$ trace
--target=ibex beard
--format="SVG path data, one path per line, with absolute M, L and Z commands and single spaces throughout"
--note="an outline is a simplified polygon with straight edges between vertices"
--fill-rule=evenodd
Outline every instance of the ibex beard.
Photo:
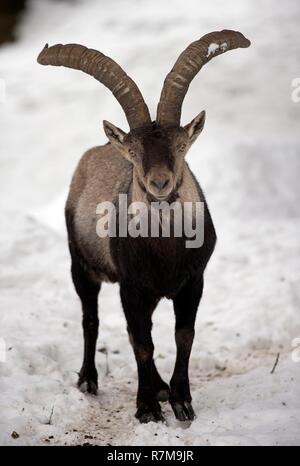
M 249 47 L 250 43 L 240 32 L 225 30 L 208 34 L 188 46 L 181 54 L 164 82 L 157 110 L 156 120 L 152 122 L 148 108 L 137 85 L 115 61 L 99 52 L 76 44 L 46 46 L 39 55 L 38 62 L 44 65 L 64 66 L 82 71 L 92 76 L 111 90 L 125 112 L 130 129 L 128 133 L 104 120 L 104 130 L 109 143 L 87 151 L 81 159 L 73 177 L 65 209 L 73 283 L 82 305 L 83 318 L 84 352 L 78 383 L 80 389 L 93 394 L 97 393 L 98 377 L 95 361 L 95 354 L 98 331 L 98 295 L 103 281 L 119 282 L 121 300 L 127 324 L 129 338 L 136 358 L 138 377 L 137 406 L 136 416 L 140 422 L 164 421 L 160 401 L 169 401 L 178 421 L 192 421 L 195 417 L 189 383 L 189 362 L 194 336 L 195 320 L 203 289 L 204 270 L 215 248 L 216 234 L 204 194 L 186 161 L 186 155 L 202 131 L 205 123 L 205 111 L 200 112 L 188 125 L 180 126 L 182 104 L 190 83 L 206 62 L 230 49 Z M 163 296 L 173 300 L 175 320 L 176 361 L 169 385 L 161 378 L 153 359 L 154 349 L 151 334 L 153 312 Z M 120 211 L 119 198 L 126 195 L 125 215 Z M 152 203 L 163 203 L 175 209 L 163 210 L 153 207 Z M 115 220 L 108 226 L 111 234 L 98 235 L 110 219 Z M 108 212 L 106 220 L 102 204 L 109 202 Z M 148 221 L 154 211 L 157 224 Z M 104 214 L 104 220 L 98 219 L 97 214 Z M 168 234 L 171 223 L 175 230 Z M 142 212 L 138 218 L 138 207 Z M 198 213 L 196 206 L 201 207 Z

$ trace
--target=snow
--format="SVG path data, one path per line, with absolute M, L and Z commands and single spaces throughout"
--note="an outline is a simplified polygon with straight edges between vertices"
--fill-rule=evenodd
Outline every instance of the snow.
M 300 364 L 299 360 L 300 306 L 299 128 L 300 104 L 292 101 L 292 81 L 299 76 L 299 52 L 298 30 L 300 10 L 299 0 L 291 0 L 288 5 L 262 0 L 258 11 L 254 2 L 210 0 L 201 2 L 191 0 L 188 8 L 179 0 L 170 3 L 140 1 L 118 0 L 114 2 L 90 0 L 73 3 L 34 0 L 31 4 L 18 31 L 20 41 L 0 48 L 0 78 L 5 81 L 5 100 L 0 104 L 1 154 L 0 308 L 1 312 L 0 342 L 7 352 L 0 359 L 0 445 L 92 444 L 133 445 L 300 445 Z M 76 389 L 77 372 L 80 368 L 82 353 L 81 310 L 68 273 L 70 265 L 63 219 L 63 204 L 72 173 L 82 153 L 88 148 L 106 142 L 101 120 L 106 119 L 126 130 L 127 126 L 122 110 L 109 91 L 89 77 L 73 70 L 38 66 L 36 57 L 45 44 L 79 42 L 113 57 L 138 83 L 153 115 L 164 78 L 179 54 L 189 43 L 208 32 L 225 28 L 239 30 L 253 42 L 249 49 L 234 51 L 209 63 L 192 83 L 184 104 L 182 119 L 184 125 L 204 108 L 207 112 L 206 127 L 187 157 L 206 194 L 218 234 L 218 246 L 206 272 L 204 297 L 200 306 L 190 367 L 191 388 L 197 419 L 190 426 L 176 421 L 168 404 L 162 404 L 167 423 L 140 425 L 134 417 L 137 382 L 135 362 L 127 337 L 117 286 L 105 284 L 100 295 L 100 329 L 97 357 L 100 384 L 98 397 L 86 396 Z M 170 380 L 175 358 L 174 323 L 171 301 L 161 302 L 154 316 L 154 337 L 157 365 L 165 380 Z M 275 372 L 270 374 L 278 353 L 280 357 Z
M 208 56 L 213 55 L 217 52 L 216 51 L 222 50 L 220 51 L 225 52 L 227 48 L 227 44 L 228 43 L 224 42 L 220 44 L 212 43 L 209 45 L 208 50 L 206 57 L 210 57 Z

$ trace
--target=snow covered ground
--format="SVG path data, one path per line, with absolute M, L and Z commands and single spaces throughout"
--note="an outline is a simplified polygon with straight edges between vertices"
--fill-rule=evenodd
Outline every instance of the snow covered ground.
M 0 276 L 0 445 L 70 445 L 87 443 L 101 445 L 300 445 L 300 368 L 299 347 L 292 351 L 300 335 L 300 249 L 299 184 L 300 154 L 299 135 L 300 103 L 291 102 L 292 79 L 300 77 L 299 2 L 219 0 L 159 1 L 134 0 L 57 2 L 31 1 L 18 32 L 20 41 L 0 48 L 0 78 L 6 82 L 6 101 L 0 104 L 0 183 L 1 187 Z M 100 385 L 98 397 L 85 396 L 76 389 L 76 381 L 82 355 L 81 312 L 69 275 L 69 260 L 63 221 L 63 204 L 72 172 L 83 151 L 106 140 L 100 123 L 104 118 L 126 129 L 126 121 L 118 104 L 107 90 L 92 79 L 72 70 L 38 66 L 34 60 L 45 43 L 78 42 L 100 50 L 116 59 L 139 84 L 153 116 L 164 77 L 184 47 L 207 32 L 225 28 L 241 30 L 253 43 L 250 49 L 231 52 L 210 62 L 192 84 L 184 105 L 182 120 L 185 124 L 204 108 L 207 112 L 206 128 L 187 158 L 206 193 L 219 238 L 215 254 L 207 269 L 205 292 L 199 311 L 190 369 L 191 385 L 197 419 L 190 426 L 177 423 L 167 403 L 162 406 L 168 423 L 140 425 L 134 417 L 137 380 L 134 357 L 128 342 L 117 286 L 106 285 L 101 292 L 99 302 L 101 324 L 97 356 Z M 154 316 L 154 336 L 157 364 L 166 380 L 171 376 L 175 355 L 173 332 L 174 321 L 171 302 L 162 301 Z M 271 373 L 278 352 L 280 356 L 275 372 Z

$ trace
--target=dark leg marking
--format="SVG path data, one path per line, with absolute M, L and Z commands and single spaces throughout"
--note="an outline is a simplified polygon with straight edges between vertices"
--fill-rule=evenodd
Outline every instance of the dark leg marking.
M 169 400 L 170 392 L 170 391 L 169 387 L 167 383 L 163 381 L 156 367 L 154 360 L 152 360 L 152 381 L 155 393 L 156 393 L 156 397 L 157 401 L 159 401 L 164 402 Z
M 82 367 L 79 374 L 78 387 L 83 391 L 96 395 L 98 386 L 98 376 L 95 364 L 95 354 L 99 323 L 98 316 L 98 305 L 97 301 L 100 288 L 100 284 L 94 283 L 75 256 L 71 254 L 72 256 L 72 265 L 71 270 L 73 282 L 77 293 L 81 301 L 83 314 L 83 318 L 82 322 L 84 339 L 84 354 Z
M 194 337 L 194 327 L 198 306 L 202 295 L 203 287 L 203 277 L 201 276 L 188 282 L 179 293 L 173 301 L 176 320 L 175 331 L 175 337 L 177 349 L 177 356 L 174 371 L 170 383 L 171 390 L 170 401 L 172 408 L 177 419 L 181 421 L 192 420 L 196 417 L 191 402 L 192 400 L 190 392 L 188 369 L 189 365 L 189 360 Z
M 152 313 L 158 301 L 151 296 L 146 290 L 137 290 L 132 286 L 122 283 L 120 289 L 121 299 L 128 326 L 129 337 L 133 348 L 137 364 L 138 376 L 137 410 L 136 416 L 142 424 L 151 421 L 163 421 L 164 419 L 161 412 L 161 408 L 157 400 L 158 393 L 162 388 L 167 389 L 168 387 L 162 380 L 158 373 L 153 360 L 153 355 L 154 347 L 151 336 L 152 323 L 151 318 Z

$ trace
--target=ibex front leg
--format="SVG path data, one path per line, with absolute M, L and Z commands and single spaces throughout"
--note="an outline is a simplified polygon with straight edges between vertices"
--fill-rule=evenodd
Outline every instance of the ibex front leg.
M 177 350 L 177 356 L 174 371 L 170 383 L 171 391 L 170 402 L 176 417 L 179 421 L 192 420 L 196 417 L 191 402 L 192 400 L 190 392 L 188 369 L 190 356 L 194 335 L 194 327 L 198 306 L 202 295 L 203 287 L 203 278 L 201 273 L 201 277 L 197 277 L 186 284 L 173 301 L 176 319 L 175 335 Z
M 72 262 L 71 271 L 74 285 L 82 304 L 83 318 L 82 322 L 84 338 L 84 354 L 83 363 L 79 375 L 78 386 L 82 391 L 86 391 L 93 394 L 97 395 L 98 379 L 97 371 L 95 365 L 95 354 L 99 323 L 98 316 L 98 305 L 97 301 L 100 288 L 100 284 L 93 283 L 87 273 L 82 267 L 76 255 L 71 250 Z
M 143 423 L 151 421 L 161 421 L 163 418 L 160 405 L 157 400 L 159 392 L 164 389 L 168 393 L 168 385 L 163 382 L 158 373 L 153 360 L 153 355 L 154 347 L 151 336 L 151 331 L 152 325 L 151 316 L 157 304 L 157 300 L 150 296 L 150 294 L 144 290 L 137 289 L 127 284 L 121 284 L 120 294 L 125 315 L 127 320 L 129 337 L 134 351 L 137 364 L 138 376 L 137 410 L 136 417 Z

